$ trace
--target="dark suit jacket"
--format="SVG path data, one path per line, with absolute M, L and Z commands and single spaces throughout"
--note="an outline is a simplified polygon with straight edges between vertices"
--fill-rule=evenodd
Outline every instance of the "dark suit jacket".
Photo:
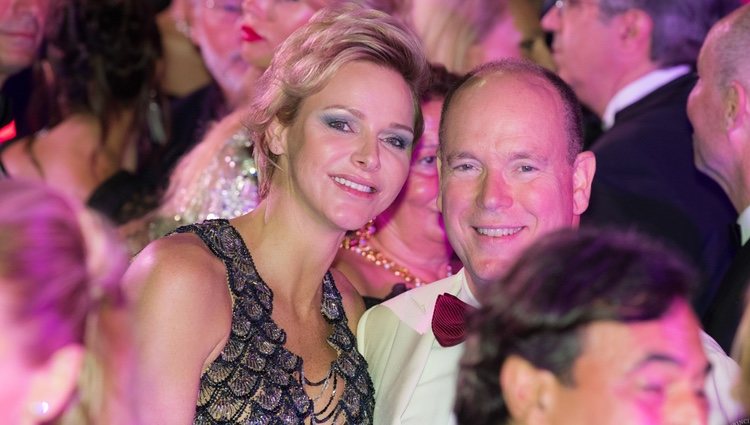
M 720 286 L 715 298 L 703 320 L 705 331 L 714 337 L 724 350 L 729 352 L 738 326 L 744 310 L 745 293 L 750 281 L 750 240 L 740 248 Z
M 614 226 L 637 229 L 681 250 L 701 270 L 704 284 L 694 298 L 694 305 L 700 316 L 704 313 L 732 259 L 734 251 L 730 229 L 736 218 L 736 211 L 719 185 L 696 169 L 693 161 L 692 128 L 686 114 L 687 97 L 696 80 L 694 74 L 687 74 L 659 88 L 642 99 L 617 113 L 613 126 L 591 145 L 597 161 L 597 168 L 593 183 L 590 206 L 582 218 L 582 225 Z

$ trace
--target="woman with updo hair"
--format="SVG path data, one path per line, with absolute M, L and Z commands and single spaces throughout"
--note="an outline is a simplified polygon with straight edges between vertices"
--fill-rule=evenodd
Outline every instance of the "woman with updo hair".
M 230 220 L 215 219 L 179 228 L 175 233 L 152 242 L 136 257 L 125 276 L 130 297 L 135 301 L 135 348 L 134 401 L 144 423 L 256 424 L 371 424 L 373 420 L 374 392 L 365 361 L 356 348 L 355 330 L 365 304 L 347 278 L 330 267 L 346 232 L 360 227 L 391 204 L 405 182 L 414 143 L 421 135 L 423 124 L 419 102 L 428 70 L 418 39 L 407 27 L 385 13 L 350 4 L 322 9 L 277 49 L 269 67 L 260 79 L 246 120 L 259 172 L 259 204 L 253 211 Z
M 119 225 L 146 211 L 151 188 L 146 174 L 147 164 L 157 145 L 166 141 L 157 87 L 157 64 L 161 51 L 159 36 L 150 2 L 141 0 L 67 0 L 58 3 L 51 23 L 52 29 L 47 40 L 48 59 L 54 108 L 50 127 L 32 136 L 7 144 L 0 152 L 0 173 L 15 179 L 42 181 L 62 192 L 102 212 Z
M 127 263 L 125 251 L 111 229 L 101 217 L 39 183 L 4 180 L 0 182 L 0 336 L 0 415 L 4 424 L 130 424 L 120 403 L 128 403 L 115 374 L 110 373 L 125 364 L 126 352 L 117 352 L 123 341 L 116 342 L 104 329 L 112 329 L 124 306 L 119 284 Z M 117 413 L 116 420 L 105 419 L 106 412 Z

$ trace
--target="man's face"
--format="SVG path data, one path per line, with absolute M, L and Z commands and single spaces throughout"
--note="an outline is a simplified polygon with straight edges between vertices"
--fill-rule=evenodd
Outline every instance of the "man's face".
M 601 18 L 598 3 L 594 0 L 564 0 L 561 7 L 553 7 L 543 16 L 542 26 L 545 30 L 553 32 L 553 57 L 558 73 L 574 90 L 581 101 L 597 113 L 602 114 L 607 104 L 616 91 L 614 86 L 619 63 L 618 59 L 620 54 L 617 49 L 619 37 L 615 20 L 606 21 Z
M 677 302 L 658 320 L 633 323 L 597 322 L 587 327 L 583 334 L 582 353 L 573 365 L 573 385 L 556 384 L 549 399 L 550 407 L 547 424 L 609 425 L 651 425 L 664 424 L 697 425 L 706 423 L 707 403 L 703 390 L 709 366 L 700 341 L 698 323 L 688 303 L 683 300 Z
M 594 161 L 590 152 L 580 154 L 572 165 L 567 154 L 568 138 L 564 123 L 564 114 L 558 93 L 540 78 L 510 74 L 485 76 L 456 95 L 445 118 L 440 171 L 440 192 L 438 201 L 450 243 L 468 271 L 470 284 L 483 286 L 497 281 L 525 247 L 549 231 L 577 224 L 579 216 L 587 207 L 591 179 L 593 175 Z
M 43 33 L 49 7 L 49 0 L 1 0 L 0 5 L 0 84 L 8 77 L 18 72 L 32 63 L 36 55 L 43 38 Z
M 697 69 L 700 78 L 690 94 L 687 106 L 687 112 L 694 129 L 694 154 L 696 166 L 727 190 L 727 180 L 731 178 L 726 175 L 736 161 L 735 153 L 730 149 L 731 145 L 728 139 L 726 129 L 727 119 L 724 114 L 725 110 L 723 95 L 718 79 L 714 48 L 717 32 L 723 30 L 721 23 L 709 34 L 700 52 Z

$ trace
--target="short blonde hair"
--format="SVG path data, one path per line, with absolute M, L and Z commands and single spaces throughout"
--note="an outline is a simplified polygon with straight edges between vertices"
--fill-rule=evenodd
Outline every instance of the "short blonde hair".
M 401 74 L 412 92 L 414 112 L 414 124 L 415 140 L 422 135 L 423 121 L 420 105 L 420 98 L 429 74 L 428 65 L 417 37 L 409 28 L 398 20 L 382 12 L 366 8 L 358 4 L 348 3 L 324 8 L 311 18 L 310 22 L 295 32 L 279 47 L 269 67 L 258 82 L 247 123 L 254 146 L 254 155 L 259 171 L 259 194 L 262 199 L 267 195 L 277 158 L 270 150 L 267 131 L 273 120 L 277 119 L 283 126 L 290 126 L 296 117 L 302 102 L 308 97 L 320 91 L 343 65 L 355 61 L 368 61 L 391 69 Z

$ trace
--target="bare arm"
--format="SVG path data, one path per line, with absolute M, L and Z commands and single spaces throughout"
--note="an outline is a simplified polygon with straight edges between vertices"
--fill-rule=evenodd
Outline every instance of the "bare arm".
M 128 296 L 133 304 L 132 321 L 134 329 L 134 365 L 130 385 L 134 408 L 141 423 L 178 424 L 191 424 L 194 417 L 201 373 L 221 351 L 228 337 L 231 324 L 231 298 L 226 282 L 226 271 L 222 263 L 212 255 L 197 237 L 191 234 L 179 234 L 158 240 L 146 247 L 136 258 L 126 274 L 125 279 Z

